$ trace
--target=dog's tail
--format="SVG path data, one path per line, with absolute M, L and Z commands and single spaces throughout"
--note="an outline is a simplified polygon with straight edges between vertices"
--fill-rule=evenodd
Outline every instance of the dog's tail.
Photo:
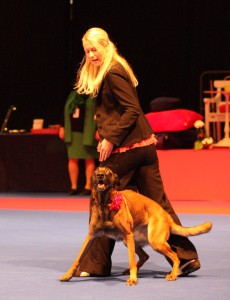
M 170 232 L 176 235 L 184 236 L 184 237 L 200 235 L 206 233 L 210 231 L 212 227 L 212 223 L 210 222 L 206 222 L 200 225 L 191 227 L 185 227 L 178 225 L 177 224 L 173 222 L 171 226 Z

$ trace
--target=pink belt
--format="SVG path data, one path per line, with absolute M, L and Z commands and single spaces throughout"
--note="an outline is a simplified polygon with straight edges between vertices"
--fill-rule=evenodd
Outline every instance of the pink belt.
M 135 143 L 129 146 L 120 147 L 115 149 L 115 150 L 112 151 L 112 154 L 118 153 L 122 153 L 132 149 L 146 146 L 153 144 L 155 144 L 156 146 L 157 140 L 158 139 L 156 139 L 154 134 L 152 134 L 149 138 L 145 139 L 140 142 Z

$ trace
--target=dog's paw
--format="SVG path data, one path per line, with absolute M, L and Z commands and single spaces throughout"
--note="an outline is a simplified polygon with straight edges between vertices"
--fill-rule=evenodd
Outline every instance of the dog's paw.
M 72 273 L 71 275 L 68 271 L 67 273 L 60 277 L 59 280 L 63 282 L 69 281 L 72 277 Z
M 130 278 L 126 281 L 126 285 L 130 286 L 137 285 L 137 281 L 138 283 L 137 279 L 131 278 Z
M 172 272 L 168 274 L 165 279 L 168 281 L 173 281 L 177 279 L 177 275 Z

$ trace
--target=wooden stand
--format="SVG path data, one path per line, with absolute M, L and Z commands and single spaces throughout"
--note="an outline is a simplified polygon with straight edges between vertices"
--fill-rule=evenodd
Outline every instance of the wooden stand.
M 229 127 L 229 103 L 230 91 L 226 91 L 218 90 L 218 93 L 224 94 L 226 103 L 225 102 L 226 107 L 225 112 L 225 122 L 224 131 L 225 135 L 223 139 L 222 139 L 218 142 L 217 143 L 212 145 L 212 147 L 226 147 L 230 148 L 230 144 Z M 219 80 L 221 81 L 216 81 L 214 82 L 216 87 L 219 88 L 223 88 L 226 84 L 226 80 Z M 205 93 L 214 93 L 214 91 L 205 91 Z M 229 84 L 229 79 L 228 82 Z

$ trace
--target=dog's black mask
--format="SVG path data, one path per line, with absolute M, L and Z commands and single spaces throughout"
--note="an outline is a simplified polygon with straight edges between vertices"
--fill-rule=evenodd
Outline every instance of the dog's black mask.
M 107 167 L 98 167 L 94 172 L 92 178 L 92 184 L 93 188 L 97 191 L 105 191 L 112 188 L 116 188 L 115 187 L 120 185 L 118 176 L 116 175 L 118 174 L 113 173 L 112 170 Z

